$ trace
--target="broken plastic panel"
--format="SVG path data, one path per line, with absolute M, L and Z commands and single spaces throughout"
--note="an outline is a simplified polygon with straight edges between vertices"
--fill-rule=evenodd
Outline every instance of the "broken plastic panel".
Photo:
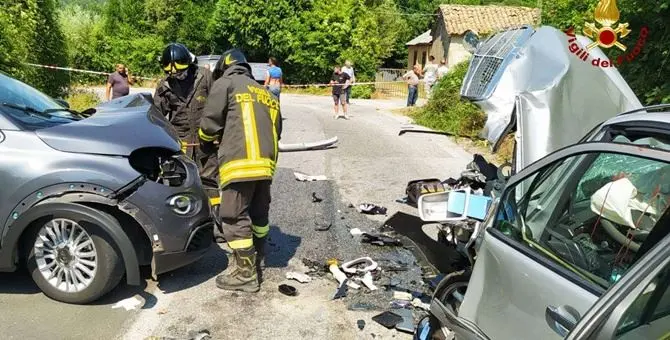
M 463 220 L 467 218 L 466 213 L 468 209 L 470 194 L 470 188 L 462 189 L 438 193 L 426 194 L 420 196 L 418 202 L 418 207 L 420 218 L 426 222 L 439 222 Z M 457 192 L 462 192 L 466 195 L 462 198 L 453 195 Z M 451 198 L 455 199 L 450 202 Z M 459 208 L 459 210 L 453 210 Z

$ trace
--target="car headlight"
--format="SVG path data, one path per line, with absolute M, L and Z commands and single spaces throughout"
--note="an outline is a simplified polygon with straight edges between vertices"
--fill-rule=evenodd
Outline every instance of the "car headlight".
M 199 212 L 201 204 L 199 200 L 194 197 L 190 195 L 184 194 L 179 194 L 181 195 L 176 195 L 169 198 L 167 203 L 174 213 L 183 216 L 187 216 Z

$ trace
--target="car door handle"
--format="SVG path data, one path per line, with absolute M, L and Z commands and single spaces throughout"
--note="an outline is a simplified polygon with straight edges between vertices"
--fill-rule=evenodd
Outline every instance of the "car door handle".
M 567 306 L 562 306 L 562 308 L 558 308 L 553 306 L 547 306 L 545 313 L 545 318 L 548 325 L 553 330 L 562 337 L 564 337 L 575 327 L 576 323 L 579 318 L 578 312 L 571 307 Z

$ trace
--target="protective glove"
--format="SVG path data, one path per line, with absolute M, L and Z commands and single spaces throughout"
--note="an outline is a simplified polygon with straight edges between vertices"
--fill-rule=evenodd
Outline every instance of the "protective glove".
M 207 155 L 211 155 L 216 153 L 216 147 L 213 141 L 212 142 L 208 142 L 201 140 L 199 141 L 200 151 Z

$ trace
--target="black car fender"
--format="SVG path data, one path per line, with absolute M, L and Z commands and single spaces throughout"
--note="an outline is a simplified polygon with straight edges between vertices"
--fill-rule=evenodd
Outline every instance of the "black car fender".
M 19 216 L 7 232 L 0 248 L 0 269 L 5 268 L 14 268 L 18 246 L 21 236 L 26 229 L 35 221 L 46 216 L 55 215 L 66 217 L 75 214 L 83 215 L 85 219 L 98 225 L 106 231 L 116 244 L 121 253 L 126 273 L 127 281 L 128 285 L 140 285 L 140 274 L 137 254 L 130 239 L 124 232 L 118 222 L 107 215 L 93 208 L 84 205 L 73 203 L 51 202 L 37 205 L 30 209 L 24 214 Z

